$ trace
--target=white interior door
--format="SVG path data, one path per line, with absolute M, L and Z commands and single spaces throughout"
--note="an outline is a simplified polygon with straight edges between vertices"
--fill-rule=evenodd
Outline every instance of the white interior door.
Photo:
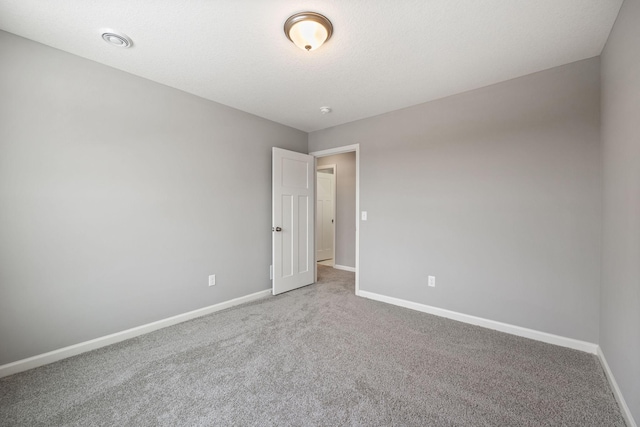
M 321 261 L 334 258 L 335 196 L 335 173 L 317 172 L 316 215 L 316 261 Z
M 315 265 L 313 217 L 315 200 L 314 191 L 314 185 L 315 165 L 313 156 L 290 151 L 274 147 L 272 157 L 273 161 L 272 176 L 272 220 L 273 294 L 276 295 L 313 283 L 315 274 Z

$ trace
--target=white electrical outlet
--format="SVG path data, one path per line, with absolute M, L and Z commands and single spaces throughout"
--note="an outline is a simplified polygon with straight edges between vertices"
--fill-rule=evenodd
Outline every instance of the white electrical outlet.
M 362 211 L 361 214 L 361 219 L 362 221 L 366 221 L 367 219 L 367 211 Z
M 435 287 L 435 276 L 428 276 L 428 286 L 431 287 Z
M 213 286 L 216 285 L 216 278 L 215 274 L 209 276 L 209 286 Z

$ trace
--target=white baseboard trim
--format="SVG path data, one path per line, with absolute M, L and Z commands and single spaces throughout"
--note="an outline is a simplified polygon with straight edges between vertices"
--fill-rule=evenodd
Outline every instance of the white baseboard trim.
M 268 289 L 206 307 L 181 314 L 143 325 L 80 343 L 35 356 L 20 360 L 0 366 L 0 378 L 48 364 L 76 355 L 132 338 L 157 330 L 222 310 L 241 304 L 253 301 L 271 295 L 271 289 Z
M 626 402 L 611 370 L 607 362 L 602 350 L 599 345 L 597 349 L 597 354 L 600 360 L 616 400 L 617 401 L 621 411 L 627 427 L 637 427 L 637 425 Z
M 357 270 L 353 267 L 345 266 L 336 264 L 332 267 L 336 269 L 352 272 L 354 272 Z
M 427 305 L 378 294 L 366 291 L 360 290 L 358 296 L 430 314 L 507 333 L 531 339 L 582 351 L 597 355 L 597 344 L 587 342 L 526 328 L 473 316 Z

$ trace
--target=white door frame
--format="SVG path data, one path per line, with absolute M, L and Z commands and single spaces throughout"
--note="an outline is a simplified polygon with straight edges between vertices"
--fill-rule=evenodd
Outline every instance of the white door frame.
M 321 157 L 352 152 L 355 152 L 356 157 L 355 161 L 356 165 L 356 209 L 355 217 L 356 222 L 355 251 L 355 294 L 359 296 L 360 292 L 359 283 L 359 265 L 360 223 L 360 193 L 359 182 L 360 184 L 359 167 L 360 158 L 359 149 L 359 144 L 350 145 L 312 152 L 308 153 L 316 158 L 315 163 L 316 171 L 317 169 L 317 158 Z M 317 261 L 316 259 L 315 271 L 316 269 L 314 280 L 317 281 Z
M 317 165 L 317 158 L 315 162 L 316 168 L 316 174 L 322 170 L 331 170 L 333 175 L 333 186 L 332 190 L 333 194 L 333 209 L 332 213 L 333 221 L 333 238 L 332 242 L 333 246 L 332 250 L 333 252 L 333 265 L 335 265 L 336 247 L 336 232 L 335 232 L 337 224 L 337 213 L 336 209 L 337 203 L 337 168 L 335 164 L 323 165 Z M 317 180 L 316 182 L 316 199 L 317 197 Z M 319 236 L 316 236 L 316 242 L 318 241 L 317 238 Z M 315 279 L 317 280 L 317 276 Z M 317 232 L 317 226 L 316 229 Z

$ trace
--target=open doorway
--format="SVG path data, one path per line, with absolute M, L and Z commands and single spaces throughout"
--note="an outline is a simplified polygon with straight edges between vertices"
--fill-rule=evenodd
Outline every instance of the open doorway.
M 316 262 L 322 265 L 333 267 L 336 265 L 335 258 L 336 207 L 336 185 L 337 179 L 336 175 L 337 169 L 336 164 L 325 164 L 328 159 L 332 159 L 338 156 L 347 156 L 351 153 L 345 153 L 337 155 L 321 158 L 316 160 L 316 217 L 315 225 L 316 234 Z M 344 184 L 341 178 L 341 183 L 345 192 Z
M 359 144 L 309 153 L 316 158 L 316 249 L 316 271 L 318 263 L 338 269 L 355 272 L 355 293 L 359 294 L 359 274 L 358 270 L 359 252 Z

